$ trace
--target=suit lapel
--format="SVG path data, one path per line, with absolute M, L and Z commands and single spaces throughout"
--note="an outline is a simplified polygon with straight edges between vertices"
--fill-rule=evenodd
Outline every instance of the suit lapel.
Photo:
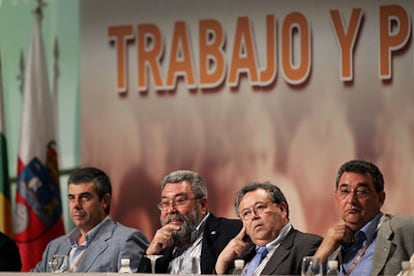
M 389 216 L 386 216 L 379 230 L 375 247 L 374 252 L 373 261 L 373 265 L 371 275 L 378 275 L 382 271 L 389 256 L 395 249 L 390 239 L 391 235 L 392 237 L 393 232 L 390 226 L 389 220 Z
M 213 271 L 206 271 L 208 267 L 214 267 L 214 263 L 212 263 L 213 259 L 215 262 L 215 254 L 209 249 L 215 250 L 214 245 L 216 244 L 215 241 L 218 235 L 217 230 L 217 224 L 218 222 L 216 218 L 211 212 L 205 223 L 205 228 L 203 233 L 203 237 L 202 244 L 203 242 L 201 253 L 201 260 L 203 260 L 201 263 L 201 274 L 211 274 Z
M 108 246 L 107 242 L 112 236 L 115 226 L 112 220 L 107 220 L 100 228 L 88 246 L 84 255 L 81 260 L 77 270 L 87 272 L 96 260 L 101 254 Z
M 62 244 L 59 248 L 55 254 L 64 254 L 69 255 L 71 249 L 71 245 L 69 241 L 66 242 L 62 243 Z M 69 238 L 67 239 L 69 240 Z
M 294 239 L 296 235 L 296 231 L 292 228 L 289 232 L 287 236 L 282 240 L 278 248 L 276 249 L 261 273 L 263 275 L 272 275 L 286 258 L 290 253 L 290 249 L 292 248 Z

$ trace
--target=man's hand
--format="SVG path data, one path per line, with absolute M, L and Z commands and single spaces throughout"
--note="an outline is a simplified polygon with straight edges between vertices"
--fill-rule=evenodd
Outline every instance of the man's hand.
M 147 256 L 148 255 L 159 254 L 162 250 L 172 245 L 174 241 L 173 238 L 173 233 L 174 231 L 178 231 L 182 228 L 180 226 L 172 224 L 167 224 L 157 230 L 149 246 L 146 251 Z
M 235 259 L 240 257 L 245 251 L 248 247 L 249 243 L 244 241 L 243 238 L 244 238 L 246 234 L 246 230 L 244 226 L 243 227 L 239 233 L 232 239 L 222 251 L 219 256 L 216 263 L 215 269 L 217 274 L 220 275 L 224 274 L 227 269 L 229 263 Z
M 314 257 L 320 258 L 322 262 L 325 262 L 330 255 L 338 248 L 341 243 L 354 243 L 354 234 L 352 230 L 344 224 L 342 223 L 329 228 L 327 233 L 321 244 L 318 249 L 315 253 Z

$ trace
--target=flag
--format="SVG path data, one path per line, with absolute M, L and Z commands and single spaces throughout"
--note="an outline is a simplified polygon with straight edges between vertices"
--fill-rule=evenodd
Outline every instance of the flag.
M 3 106 L 3 84 L 2 71 L 1 56 L 0 59 L 0 167 L 1 171 L 0 180 L 0 231 L 4 233 L 9 236 L 12 236 L 11 206 L 10 197 L 11 199 L 10 191 L 9 174 L 8 167 L 7 146 L 5 132 L 5 120 Z
M 14 232 L 14 239 L 19 247 L 22 261 L 22 271 L 27 271 L 35 266 L 37 262 L 41 260 L 42 254 L 49 241 L 65 233 L 62 216 L 62 205 L 60 195 L 58 171 L 57 150 L 55 139 L 55 123 L 53 101 L 50 93 L 46 61 L 41 31 L 41 9 L 38 7 L 36 14 L 25 71 L 24 81 L 20 140 L 18 157 L 17 172 L 18 177 L 17 181 Z

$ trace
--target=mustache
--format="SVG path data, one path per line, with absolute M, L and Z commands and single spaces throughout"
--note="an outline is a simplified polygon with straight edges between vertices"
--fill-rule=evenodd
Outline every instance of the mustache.
M 85 211 L 81 210 L 75 210 L 71 212 L 71 214 L 76 215 L 81 215 L 85 214 Z
M 184 222 L 185 221 L 185 217 L 182 215 L 178 213 L 174 213 L 176 214 L 171 214 L 167 216 L 165 220 L 166 224 L 167 224 L 174 220 L 180 221 Z
M 175 221 L 180 221 L 182 222 L 181 229 L 172 231 L 173 240 L 173 244 L 176 245 L 180 245 L 181 241 L 185 239 L 187 239 L 187 237 L 191 232 L 191 230 L 187 222 L 187 218 L 179 213 L 174 213 L 176 214 L 171 214 L 166 217 L 165 222 L 167 224 L 174 220 Z
M 353 205 L 349 206 L 346 210 L 347 211 L 356 211 L 358 212 L 362 210 L 362 208 L 358 206 Z
M 176 231 L 172 231 L 173 236 L 174 244 L 178 245 L 182 243 L 183 241 L 187 241 L 190 239 L 192 231 L 193 231 L 199 222 L 200 218 L 199 214 L 195 211 L 194 212 L 186 215 L 183 215 L 179 213 L 176 213 L 167 215 L 164 221 L 166 225 L 167 224 L 174 220 L 182 222 L 181 225 L 181 229 Z

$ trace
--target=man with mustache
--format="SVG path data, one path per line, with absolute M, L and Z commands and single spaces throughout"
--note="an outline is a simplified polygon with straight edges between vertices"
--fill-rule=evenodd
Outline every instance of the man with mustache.
M 147 255 L 162 255 L 162 257 L 156 261 L 156 273 L 171 273 L 176 274 L 180 273 L 179 267 L 181 258 L 186 256 L 197 257 L 199 261 L 198 274 L 209 274 L 213 273 L 216 260 L 221 251 L 231 238 L 235 236 L 242 227 L 241 221 L 215 217 L 208 209 L 207 189 L 203 180 L 200 175 L 192 171 L 184 170 L 171 172 L 171 173 L 165 176 L 161 184 L 161 202 L 157 205 L 161 212 L 160 216 L 161 228 L 156 231 L 155 235 L 146 252 Z M 150 272 L 149 261 L 144 258 L 139 272 Z
M 69 262 L 68 269 L 64 272 L 118 272 L 121 266 L 121 259 L 129 259 L 131 270 L 136 272 L 148 243 L 147 239 L 140 231 L 124 226 L 117 222 L 112 220 L 109 216 L 112 194 L 112 187 L 109 177 L 102 171 L 96 168 L 89 167 L 77 169 L 69 176 L 68 183 L 68 196 L 70 216 L 76 227 L 68 234 L 53 240 L 48 244 L 43 254 L 42 259 L 31 272 L 44 272 L 49 271 L 48 263 L 54 255 L 67 255 Z
M 345 163 L 339 168 L 336 180 L 335 202 L 337 210 L 343 222 L 333 226 L 329 229 L 321 245 L 314 256 L 324 261 L 328 259 L 338 259 L 343 275 L 396 275 L 401 269 L 401 262 L 409 260 L 414 251 L 414 216 L 384 214 L 381 210 L 385 200 L 384 181 L 383 175 L 377 166 L 372 163 L 361 160 L 352 160 Z
M 282 191 L 276 186 L 268 182 L 262 183 L 250 183 L 243 187 L 237 194 L 235 204 L 235 210 L 243 222 L 243 228 L 235 238 L 230 241 L 218 258 L 215 268 L 215 272 L 219 275 L 233 273 L 233 261 L 236 259 L 244 259 L 247 264 L 242 271 L 242 275 L 248 276 L 257 275 L 296 275 L 301 274 L 301 266 L 303 257 L 313 255 L 323 239 L 316 235 L 301 232 L 293 227 L 289 220 L 289 205 Z M 247 233 L 253 243 L 245 242 L 244 238 Z

